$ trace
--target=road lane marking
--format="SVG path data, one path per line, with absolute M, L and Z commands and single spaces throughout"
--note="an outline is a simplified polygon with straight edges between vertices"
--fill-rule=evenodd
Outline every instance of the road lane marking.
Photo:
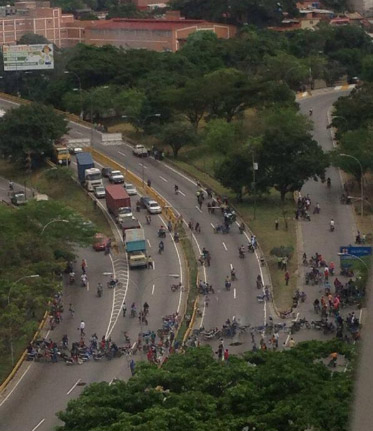
M 161 176 L 159 176 L 164 182 L 168 182 L 168 180 Z
M 14 391 L 22 380 L 28 371 L 30 369 L 31 365 L 29 365 L 18 381 L 15 385 L 14 387 L 5 398 L 0 404 L 0 407 L 4 404 Z
M 182 196 L 186 197 L 184 196 L 186 196 L 185 193 L 183 193 L 180 189 L 179 192 Z
M 234 298 L 235 300 L 237 296 L 236 292 L 236 288 L 233 289 Z
M 123 156 L 126 157 L 126 154 L 120 151 L 118 151 L 118 155 L 119 154 Z
M 147 240 L 148 245 L 151 249 L 151 244 L 148 238 Z
M 147 166 L 141 163 L 138 164 L 145 169 L 147 169 Z
M 174 169 L 166 164 L 163 164 L 163 166 L 170 170 L 181 177 L 188 181 L 194 185 L 197 185 L 197 183 L 183 174 Z
M 155 261 L 153 259 L 153 270 L 155 270 Z
M 45 419 L 44 417 L 31 431 L 36 431 L 37 428 L 44 423 Z
M 196 204 L 195 208 L 201 213 L 202 213 L 202 211 Z
M 224 242 L 222 242 L 223 248 L 224 246 L 225 251 L 229 251 L 228 250 Z
M 78 379 L 76 382 L 66 394 L 67 395 L 69 395 L 76 387 L 81 381 L 81 379 Z
M 215 228 L 215 227 L 213 223 L 210 223 L 210 225 L 211 225 L 214 230 Z
M 152 289 L 152 296 L 154 294 L 155 286 L 155 284 L 153 284 Z
M 230 265 L 231 271 L 233 269 L 233 265 L 231 263 Z

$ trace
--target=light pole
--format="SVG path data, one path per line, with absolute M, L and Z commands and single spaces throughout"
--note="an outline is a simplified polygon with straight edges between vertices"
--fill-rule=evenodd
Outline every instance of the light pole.
M 353 255 L 349 253 L 338 253 L 338 256 L 347 256 L 357 259 L 361 262 L 363 263 L 363 264 L 366 268 L 368 271 L 368 266 L 365 261 L 361 258 L 355 255 Z
M 33 275 L 24 276 L 15 281 L 10 287 L 8 292 L 7 301 L 8 307 L 10 304 L 10 295 L 13 287 L 19 282 L 25 279 L 32 278 L 38 278 L 41 276 L 37 274 L 33 274 Z M 14 355 L 13 344 L 12 331 L 10 331 L 10 343 L 11 357 L 11 361 L 12 367 L 14 364 Z
M 339 156 L 346 157 L 350 158 L 354 160 L 359 164 L 361 176 L 360 180 L 361 192 L 361 215 L 363 218 L 364 214 L 364 191 L 363 184 L 364 180 L 363 173 L 363 168 L 361 162 L 354 156 L 348 154 L 342 153 L 340 153 Z
M 42 236 L 45 230 L 50 224 L 58 222 L 67 223 L 69 223 L 69 221 L 64 219 L 54 219 L 50 220 L 47 224 L 43 226 L 41 233 Z
M 83 108 L 82 91 L 81 80 L 78 74 L 74 72 L 65 70 L 67 71 L 64 71 L 64 74 L 70 74 L 74 75 L 77 79 L 79 84 L 79 88 L 80 102 L 80 107 L 81 111 L 80 116 L 82 119 L 83 115 Z

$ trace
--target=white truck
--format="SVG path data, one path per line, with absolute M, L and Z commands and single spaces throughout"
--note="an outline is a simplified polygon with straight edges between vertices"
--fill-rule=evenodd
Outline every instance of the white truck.
M 133 154 L 138 157 L 147 157 L 148 155 L 148 150 L 143 145 L 137 144 L 139 145 L 135 145 L 135 147 L 133 149 Z
M 102 186 L 103 186 L 103 184 L 101 170 L 97 168 L 90 168 L 85 170 L 85 185 L 88 191 L 94 191 L 95 187 Z

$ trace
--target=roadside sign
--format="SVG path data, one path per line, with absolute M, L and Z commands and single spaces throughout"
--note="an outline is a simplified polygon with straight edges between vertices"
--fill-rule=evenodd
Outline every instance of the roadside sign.
M 372 254 L 372 247 L 366 246 L 353 246 L 349 245 L 344 247 L 342 245 L 340 248 L 340 252 L 342 255 L 344 254 L 348 255 L 346 256 L 351 255 L 359 257 L 371 256 Z M 343 258 L 343 256 L 340 257 Z

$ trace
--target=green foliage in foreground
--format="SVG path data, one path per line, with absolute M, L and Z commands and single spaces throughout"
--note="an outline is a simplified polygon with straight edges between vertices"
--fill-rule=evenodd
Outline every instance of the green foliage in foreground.
M 209 347 L 186 351 L 186 355 L 175 355 L 160 369 L 148 364 L 139 365 L 136 375 L 127 382 L 119 381 L 112 384 L 96 383 L 87 387 L 78 399 L 70 401 L 66 410 L 57 414 L 66 425 L 59 427 L 59 431 L 145 431 L 162 430 L 183 431 L 187 430 L 204 431 L 240 431 L 245 427 L 259 431 L 302 431 L 309 429 L 316 431 L 346 431 L 352 389 L 351 372 L 333 372 L 320 360 L 336 350 L 351 357 L 352 347 L 333 341 L 326 343 L 313 341 L 301 344 L 291 351 L 247 353 L 240 357 L 231 357 L 228 363 L 220 363 L 213 359 L 213 353 Z

